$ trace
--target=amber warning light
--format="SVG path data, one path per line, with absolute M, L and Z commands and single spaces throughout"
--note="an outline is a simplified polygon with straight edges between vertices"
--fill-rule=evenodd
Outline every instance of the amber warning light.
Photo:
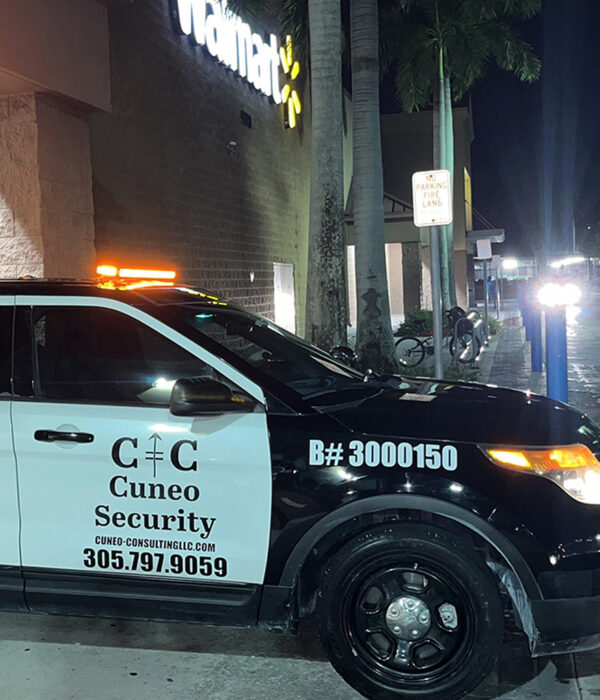
M 151 286 L 172 286 L 177 272 L 170 270 L 144 269 L 132 268 L 118 268 L 112 265 L 99 265 L 96 271 L 99 276 L 104 278 L 100 283 L 101 287 L 120 289 L 133 289 Z

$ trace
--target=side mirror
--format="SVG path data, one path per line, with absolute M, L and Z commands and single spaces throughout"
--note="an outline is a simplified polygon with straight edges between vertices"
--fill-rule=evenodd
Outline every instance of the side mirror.
M 170 404 L 170 412 L 174 415 L 183 416 L 206 415 L 230 412 L 252 412 L 257 404 L 251 397 L 241 394 L 234 394 L 226 384 L 210 378 L 200 377 L 176 380 L 172 390 Z
M 337 361 L 349 367 L 356 368 L 358 358 L 356 354 L 350 347 L 344 346 L 337 346 L 331 350 L 329 354 Z

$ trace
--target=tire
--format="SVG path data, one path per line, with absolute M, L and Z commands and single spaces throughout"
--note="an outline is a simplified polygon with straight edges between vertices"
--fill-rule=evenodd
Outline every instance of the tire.
M 451 337 L 449 348 L 451 354 L 459 362 L 465 364 L 471 363 L 475 361 L 479 355 L 481 344 L 479 337 L 471 331 L 467 331 Z
M 489 673 L 499 657 L 503 633 L 503 609 L 498 587 L 485 562 L 460 538 L 437 527 L 415 523 L 379 526 L 352 539 L 334 555 L 323 575 L 317 606 L 320 636 L 331 663 L 341 676 L 360 693 L 373 700 L 457 700 L 475 688 Z
M 425 355 L 425 349 L 422 342 L 418 338 L 407 336 L 399 339 L 395 344 L 395 351 L 396 357 L 401 366 L 406 367 L 413 367 L 419 364 L 423 359 Z

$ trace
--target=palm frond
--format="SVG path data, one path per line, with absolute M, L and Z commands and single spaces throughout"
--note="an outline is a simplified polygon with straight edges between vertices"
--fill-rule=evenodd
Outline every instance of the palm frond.
M 272 3 L 268 0 L 228 0 L 228 8 L 235 13 L 243 17 L 255 19 L 258 17 L 268 15 L 273 15 L 272 8 Z
M 307 65 L 309 61 L 310 46 L 309 35 L 308 0 L 282 0 L 279 6 L 278 17 L 284 34 L 291 35 L 294 43 L 296 58 L 302 63 Z M 265 0 L 255 0 L 260 2 Z

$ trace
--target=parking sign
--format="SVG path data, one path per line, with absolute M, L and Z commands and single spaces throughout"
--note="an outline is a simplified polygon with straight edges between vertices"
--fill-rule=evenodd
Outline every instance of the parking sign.
M 452 200 L 450 172 L 445 170 L 415 172 L 412 177 L 413 195 L 414 225 L 418 227 L 437 226 L 443 226 L 452 223 Z

